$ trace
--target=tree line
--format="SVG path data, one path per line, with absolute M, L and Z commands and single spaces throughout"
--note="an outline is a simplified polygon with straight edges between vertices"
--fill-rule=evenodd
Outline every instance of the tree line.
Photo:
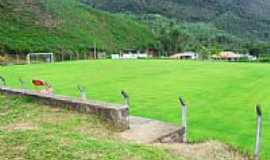
M 169 56 L 176 53 L 187 51 L 192 51 L 200 54 L 201 59 L 208 59 L 212 55 L 220 53 L 222 51 L 231 51 L 242 54 L 248 54 L 253 55 L 261 59 L 270 61 L 270 43 L 258 40 L 253 40 L 240 38 L 214 28 L 214 29 L 203 23 L 194 25 L 190 24 L 179 25 L 176 23 L 170 22 L 169 25 L 162 26 L 159 28 L 152 29 L 156 36 L 156 42 L 153 46 L 159 50 L 159 56 Z M 196 32 L 202 32 L 200 33 L 194 33 Z

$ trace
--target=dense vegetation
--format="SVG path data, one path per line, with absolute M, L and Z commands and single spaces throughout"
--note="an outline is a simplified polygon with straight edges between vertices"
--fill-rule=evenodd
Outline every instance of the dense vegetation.
M 13 98 L 0 96 L 0 160 L 15 159 L 48 160 L 48 159 L 81 160 L 91 159 L 92 160 L 127 160 L 131 159 L 142 160 L 179 160 L 183 159 L 169 154 L 166 150 L 155 147 L 133 144 L 125 142 L 119 139 L 114 132 L 107 130 L 109 126 L 99 121 L 96 117 L 80 114 L 62 109 L 52 108 L 32 103 L 30 99 Z
M 0 53 L 52 52 L 69 54 L 76 53 L 87 53 L 91 52 L 96 44 L 98 49 L 106 51 L 110 53 L 129 48 L 140 49 L 151 47 L 158 49 L 160 56 L 166 56 L 176 52 L 185 51 L 195 51 L 201 53 L 203 58 L 207 58 L 210 54 L 214 54 L 224 50 L 231 50 L 242 53 L 248 53 L 265 58 L 270 56 L 269 43 L 269 21 L 267 8 L 270 8 L 268 2 L 254 1 L 215 1 L 207 2 L 195 0 L 191 1 L 165 1 L 161 0 L 158 2 L 151 0 L 147 1 L 135 0 L 117 1 L 75 0 L 56 1 L 24 0 L 20 1 L 10 0 L 0 0 Z M 97 10 L 98 9 L 104 9 L 108 11 L 117 12 L 117 14 L 113 14 Z M 260 12 L 253 13 L 252 11 L 261 7 Z M 141 23 L 148 25 L 147 27 Z
M 185 22 L 179 22 L 175 19 L 172 18 L 170 19 L 160 15 L 152 14 L 142 15 L 124 14 L 120 14 L 120 15 L 132 18 L 149 26 L 152 31 L 156 36 L 157 40 L 154 46 L 156 48 L 159 50 L 161 55 L 166 56 L 177 52 L 186 51 L 194 51 L 201 54 L 201 58 L 206 58 L 210 56 L 210 54 L 216 54 L 221 51 L 226 50 L 230 50 L 241 53 L 248 53 L 249 50 L 246 46 L 246 42 L 242 39 L 217 28 L 213 25 L 202 22 L 195 23 Z
M 56 94 L 75 96 L 80 96 L 76 85 L 81 85 L 86 87 L 87 95 L 91 100 L 101 100 L 110 102 L 123 103 L 123 100 L 120 94 L 120 90 L 126 90 L 129 94 L 131 98 L 131 114 L 180 124 L 178 96 L 183 96 L 189 107 L 189 135 L 188 137 L 190 141 L 201 141 L 209 139 L 217 139 L 249 153 L 253 154 L 255 144 L 256 122 L 255 104 L 262 104 L 263 114 L 262 155 L 264 160 L 270 159 L 270 120 L 268 115 L 270 114 L 269 103 L 270 88 L 269 84 L 270 78 L 270 68 L 268 64 L 212 62 L 207 61 L 203 62 L 163 60 L 114 61 L 108 60 L 103 61 L 79 61 L 68 63 L 61 63 L 49 65 L 35 65 L 4 67 L 0 67 L 0 75 L 5 77 L 9 86 L 20 87 L 18 80 L 21 76 L 27 83 L 30 89 L 32 79 L 43 79 L 49 81 L 55 89 Z
M 171 17 L 190 22 L 209 22 L 213 24 L 219 28 L 240 37 L 248 37 L 263 40 L 270 40 L 270 19 L 268 15 L 270 14 L 270 2 L 263 0 L 188 0 L 190 1 L 182 0 L 113 0 L 81 0 L 87 2 L 93 6 L 110 11 L 117 12 L 148 13 L 155 13 Z
M 116 13 L 125 13 L 147 24 L 153 29 L 158 29 L 163 32 L 157 32 L 158 42 L 157 47 L 161 52 L 161 54 L 166 55 L 172 53 L 176 50 L 180 51 L 185 50 L 193 50 L 202 53 L 204 57 L 209 54 L 217 52 L 221 50 L 231 50 L 242 53 L 248 53 L 263 57 L 269 57 L 270 53 L 268 49 L 270 46 L 269 42 L 270 38 L 270 21 L 269 17 L 270 3 L 266 1 L 260 0 L 190 0 L 189 1 L 183 0 L 150 0 L 146 1 L 140 0 L 105 0 L 101 1 L 97 0 L 81 0 L 84 2 L 94 7 Z M 171 27 L 168 23 L 174 23 L 174 27 Z
M 94 46 L 95 43 L 98 49 L 103 49 L 107 51 L 112 52 L 122 48 L 143 48 L 153 41 L 153 35 L 146 27 L 131 20 L 130 19 L 112 15 L 92 8 L 76 0 L 49 0 L 45 1 L 37 0 L 0 0 L 0 53 L 6 52 L 9 53 L 45 52 L 66 53 L 76 53 L 89 52 Z

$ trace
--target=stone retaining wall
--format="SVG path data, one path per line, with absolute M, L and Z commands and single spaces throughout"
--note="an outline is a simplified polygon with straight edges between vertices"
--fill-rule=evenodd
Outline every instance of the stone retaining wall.
M 31 91 L 18 89 L 13 89 L 4 87 L 0 88 L 0 94 L 11 96 L 15 96 L 28 97 L 32 98 L 35 101 L 41 104 L 49 105 L 55 107 L 62 107 L 78 111 L 84 113 L 94 114 L 99 116 L 109 123 L 114 127 L 120 131 L 123 131 L 129 129 L 128 112 L 128 107 L 124 105 L 113 104 L 103 103 L 104 102 L 86 101 L 69 97 L 52 95 L 43 95 L 35 93 Z

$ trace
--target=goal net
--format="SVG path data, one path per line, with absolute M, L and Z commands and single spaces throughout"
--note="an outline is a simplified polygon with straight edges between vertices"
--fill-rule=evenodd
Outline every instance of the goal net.
M 54 54 L 52 53 L 29 53 L 27 56 L 27 62 L 28 64 L 39 63 L 54 63 Z

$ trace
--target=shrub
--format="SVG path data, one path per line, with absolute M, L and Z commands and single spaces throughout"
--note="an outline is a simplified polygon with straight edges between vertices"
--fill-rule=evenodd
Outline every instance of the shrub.
M 270 57 L 260 57 L 258 60 L 258 62 L 269 63 L 270 61 Z
M 0 64 L 3 64 L 7 62 L 8 60 L 8 58 L 4 56 L 1 56 L 0 54 Z

